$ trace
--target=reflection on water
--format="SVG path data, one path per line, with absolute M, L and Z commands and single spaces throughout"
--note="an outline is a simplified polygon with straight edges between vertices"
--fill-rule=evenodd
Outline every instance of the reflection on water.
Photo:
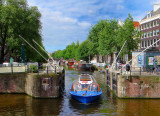
M 73 70 L 71 71 L 66 71 L 65 84 L 65 91 L 62 97 L 61 98 L 53 99 L 35 99 L 31 97 L 24 94 L 0 94 L 0 116 L 47 116 L 62 115 L 66 116 L 67 115 L 88 115 L 86 114 L 95 115 L 102 115 L 123 116 L 159 116 L 160 114 L 160 99 L 118 99 L 110 92 L 106 89 L 105 82 L 105 75 L 101 73 L 97 72 L 93 73 L 93 75 L 102 88 L 103 93 L 100 98 L 93 103 L 88 104 L 84 104 L 72 99 L 69 93 L 70 87 L 73 81 L 78 78 L 78 74 L 82 73 Z

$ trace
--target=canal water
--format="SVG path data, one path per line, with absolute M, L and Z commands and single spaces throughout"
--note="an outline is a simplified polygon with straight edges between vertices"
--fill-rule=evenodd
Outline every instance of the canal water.
M 0 94 L 0 116 L 51 116 L 60 115 L 64 116 L 85 115 L 93 116 L 97 115 L 99 116 L 103 115 L 112 116 L 160 116 L 160 99 L 119 99 L 115 97 L 112 93 L 107 90 L 105 83 L 105 75 L 104 73 L 96 72 L 92 73 L 92 74 L 100 85 L 102 89 L 103 93 L 100 98 L 93 103 L 87 104 L 83 104 L 71 98 L 70 93 L 69 95 L 69 90 L 73 81 L 78 78 L 78 74 L 82 73 L 77 71 L 72 70 L 68 70 L 67 72 L 66 70 L 65 83 L 65 90 L 61 98 L 53 99 L 35 99 L 31 97 L 24 94 Z

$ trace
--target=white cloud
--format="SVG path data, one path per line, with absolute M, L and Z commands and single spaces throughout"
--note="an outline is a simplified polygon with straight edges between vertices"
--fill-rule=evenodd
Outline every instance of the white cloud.
M 93 25 L 98 21 L 104 19 L 119 18 L 123 19 L 129 11 L 128 10 L 125 5 L 126 0 L 28 0 L 29 5 L 32 6 L 37 6 L 42 15 L 41 21 L 42 23 L 42 33 L 44 41 L 44 44 L 47 51 L 54 51 L 58 49 L 63 49 L 69 44 L 78 40 L 81 42 L 85 40 L 86 40 L 87 36 L 89 32 L 89 28 Z M 139 14 L 133 14 L 133 17 L 136 19 L 143 17 L 137 12 Z M 117 16 L 121 16 L 122 17 L 117 17 Z
M 154 4 L 160 4 L 160 0 L 151 0 L 151 4 L 153 5 Z

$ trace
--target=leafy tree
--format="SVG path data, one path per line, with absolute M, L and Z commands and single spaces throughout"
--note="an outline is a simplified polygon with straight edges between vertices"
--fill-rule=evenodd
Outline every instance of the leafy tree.
M 67 46 L 66 49 L 62 50 L 59 50 L 54 53 L 54 57 L 59 59 L 63 57 L 65 59 L 77 58 L 76 57 L 76 53 L 79 46 L 79 41 L 77 41 L 76 45 L 74 42 L 70 45 Z
M 119 51 L 123 45 L 126 40 L 127 40 L 127 42 L 125 46 L 120 55 L 121 56 L 123 56 L 123 54 L 127 54 L 131 55 L 131 51 L 136 50 L 134 49 L 138 49 L 138 44 L 140 41 L 140 37 L 141 35 L 139 31 L 135 29 L 134 30 L 134 25 L 132 15 L 131 17 L 130 13 L 125 21 L 124 25 L 121 27 L 119 27 L 119 28 L 116 33 L 117 33 L 117 50 Z
M 76 60 L 83 60 L 88 61 L 89 60 L 89 56 L 88 51 L 89 51 L 88 40 L 87 40 L 83 42 L 82 42 L 78 48 L 77 51 L 76 56 Z
M 111 55 L 110 54 L 116 51 L 116 45 L 115 47 L 116 43 L 116 29 L 118 28 L 117 21 L 115 20 L 105 20 L 105 22 L 106 22 L 104 27 L 99 34 L 99 45 L 98 50 L 99 54 L 103 56 L 107 55 Z
M 3 0 L 2 4 L 0 7 L 0 47 L 1 45 L 0 54 L 0 62 L 1 64 L 4 60 L 5 55 L 8 53 L 13 56 L 20 56 L 21 50 L 21 44 L 24 43 L 25 45 L 25 51 L 26 57 L 32 61 L 43 61 L 40 55 L 37 53 L 19 38 L 19 35 L 23 36 L 29 43 L 37 49 L 47 58 L 47 55 L 37 46 L 33 43 L 32 38 L 44 48 L 42 43 L 41 32 L 41 24 L 40 19 L 41 15 L 37 8 L 38 7 L 29 7 L 26 0 Z
M 91 27 L 91 31 L 90 29 L 88 37 L 89 43 L 89 54 L 91 55 L 95 55 L 99 54 L 98 50 L 99 44 L 99 35 L 100 33 L 104 28 L 106 24 L 106 20 L 100 20 L 102 21 L 98 21 L 98 23 Z

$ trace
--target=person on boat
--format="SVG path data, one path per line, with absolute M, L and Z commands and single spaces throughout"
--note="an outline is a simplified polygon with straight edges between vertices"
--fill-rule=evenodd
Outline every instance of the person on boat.
M 85 84 L 82 90 L 84 91 L 88 91 L 89 90 L 87 84 Z
M 77 91 L 81 91 L 81 86 L 82 85 L 78 84 L 77 89 Z
M 98 89 L 98 87 L 97 86 L 93 84 L 92 90 L 95 91 L 99 90 Z
M 79 84 L 75 84 L 74 87 L 74 91 L 81 91 L 81 85 Z

